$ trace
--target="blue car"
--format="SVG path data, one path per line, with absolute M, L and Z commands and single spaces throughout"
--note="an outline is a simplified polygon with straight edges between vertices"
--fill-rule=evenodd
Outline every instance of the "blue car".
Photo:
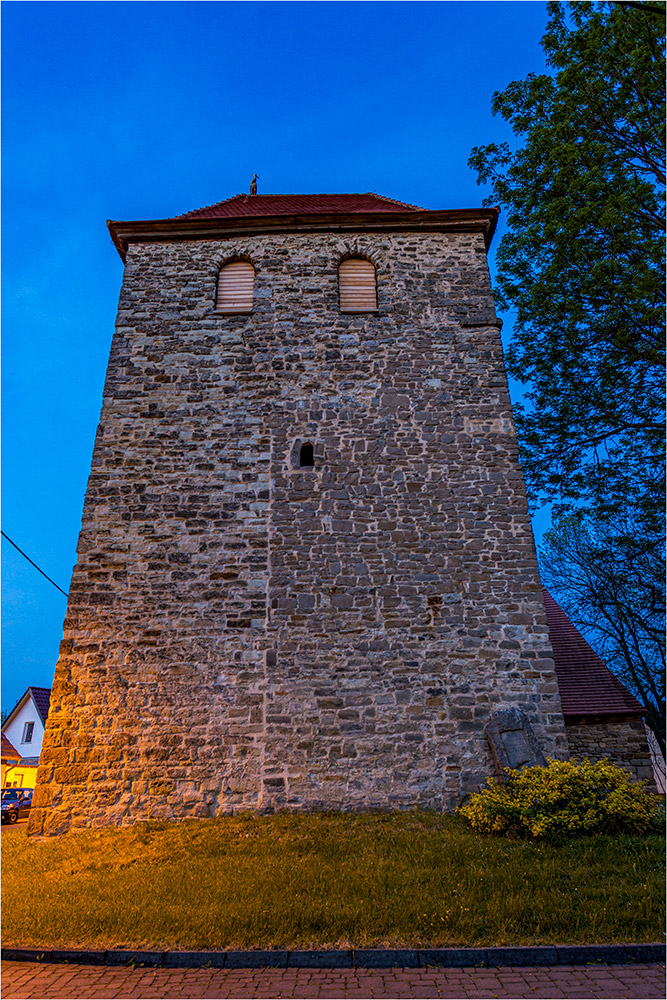
M 19 818 L 23 818 L 29 814 L 32 805 L 33 789 L 29 789 L 11 788 L 2 790 L 1 803 L 1 822 L 13 824 L 17 822 Z

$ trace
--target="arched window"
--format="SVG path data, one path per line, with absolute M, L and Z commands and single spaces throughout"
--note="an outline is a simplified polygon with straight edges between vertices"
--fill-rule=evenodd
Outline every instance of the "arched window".
M 376 275 L 374 265 L 366 259 L 346 259 L 341 263 L 339 269 L 339 284 L 340 308 L 342 312 L 372 312 L 377 311 Z
M 305 443 L 300 446 L 299 461 L 299 467 L 314 467 L 314 447 L 312 443 Z
M 219 272 L 216 305 L 216 311 L 227 314 L 252 313 L 255 270 L 250 262 L 242 261 L 236 261 L 223 266 Z

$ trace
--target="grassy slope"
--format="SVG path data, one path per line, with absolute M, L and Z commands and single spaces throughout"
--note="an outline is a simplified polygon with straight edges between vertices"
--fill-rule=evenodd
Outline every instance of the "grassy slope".
M 3 944 L 25 947 L 144 947 L 198 949 L 279 947 L 426 946 L 643 941 L 660 940 L 664 921 L 664 837 L 590 837 L 557 846 L 479 837 L 452 816 L 414 813 L 245 816 L 170 824 L 140 824 L 130 829 L 81 832 L 42 842 L 29 841 L 23 829 L 3 836 Z

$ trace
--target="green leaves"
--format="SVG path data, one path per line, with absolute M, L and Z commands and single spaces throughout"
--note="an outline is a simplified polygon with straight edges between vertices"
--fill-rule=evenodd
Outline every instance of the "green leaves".
M 486 203 L 504 205 L 508 229 L 497 252 L 499 308 L 516 310 L 517 319 L 507 357 L 508 372 L 526 385 L 526 404 L 515 407 L 521 459 L 531 504 L 555 501 L 555 528 L 547 538 L 541 562 L 543 574 L 577 625 L 585 631 L 611 667 L 631 686 L 648 710 L 648 721 L 665 747 L 663 510 L 664 506 L 664 173 L 663 142 L 665 78 L 663 19 L 646 8 L 666 9 L 664 3 L 647 4 L 643 10 L 616 3 L 552 3 L 548 4 L 549 20 L 542 44 L 551 74 L 531 75 L 493 96 L 492 109 L 510 124 L 520 144 L 516 150 L 493 143 L 473 150 L 469 163 L 493 190 Z
M 663 816 L 657 796 L 648 794 L 641 785 L 631 780 L 627 773 L 606 759 L 591 763 L 587 759 L 580 762 L 549 760 L 548 765 L 515 770 L 506 769 L 506 777 L 502 783 L 492 777 L 487 780 L 487 787 L 472 796 L 458 811 L 478 833 L 522 836 L 555 841 L 562 838 L 597 833 L 623 833 L 640 834 L 661 829 Z
M 486 202 L 503 204 L 509 226 L 497 252 L 499 308 L 515 308 L 517 320 L 508 356 L 509 373 L 526 384 L 527 407 L 516 412 L 522 462 L 532 503 L 551 498 L 565 508 L 583 503 L 602 512 L 613 512 L 628 503 L 652 516 L 662 509 L 663 397 L 663 212 L 662 125 L 664 117 L 664 34 L 662 20 L 619 4 L 552 4 L 543 46 L 553 75 L 531 75 L 493 96 L 492 110 L 508 121 L 523 145 L 515 151 L 493 143 L 473 150 L 470 160 L 480 183 L 491 183 L 492 193 Z

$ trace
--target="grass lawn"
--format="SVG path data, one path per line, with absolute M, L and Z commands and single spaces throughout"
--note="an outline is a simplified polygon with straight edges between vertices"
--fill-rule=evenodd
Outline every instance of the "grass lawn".
M 4 834 L 2 930 L 4 946 L 179 949 L 357 947 L 387 946 L 404 947 L 636 942 L 661 940 L 664 923 L 664 836 L 592 836 L 556 846 L 472 834 L 459 818 L 424 811 L 385 814 L 245 815 L 211 820 L 139 824 L 131 828 L 81 832 L 39 842 L 28 840 L 24 827 Z

